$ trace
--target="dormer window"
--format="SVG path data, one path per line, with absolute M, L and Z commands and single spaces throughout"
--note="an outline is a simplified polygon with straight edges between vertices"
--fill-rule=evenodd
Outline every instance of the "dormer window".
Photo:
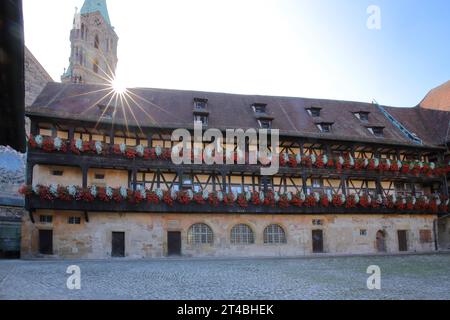
M 314 107 L 312 108 L 307 109 L 307 113 L 308 112 L 310 116 L 315 117 L 320 117 L 321 112 L 321 108 Z
M 252 105 L 252 107 L 255 113 L 258 114 L 264 114 L 266 113 L 266 109 L 267 105 L 268 104 L 256 103 Z
M 194 109 L 197 110 L 205 110 L 207 109 L 207 105 L 208 101 L 207 99 L 195 98 L 194 101 Z
M 270 120 L 268 120 L 264 119 L 266 120 L 261 119 L 263 120 L 258 120 L 259 125 L 261 129 L 271 129 L 272 125 L 272 121 Z
M 204 126 L 207 126 L 208 124 L 208 116 L 206 115 L 194 115 L 194 122 L 196 123 L 200 123 Z
M 113 118 L 114 110 L 114 106 L 108 106 L 101 104 L 99 104 L 97 105 L 100 111 L 102 118 L 111 119 Z
M 322 132 L 325 133 L 330 133 L 332 130 L 332 123 L 319 123 L 321 124 L 317 124 L 318 129 Z
M 384 129 L 383 127 L 371 127 L 367 129 L 375 136 L 378 137 L 383 137 L 384 135 L 383 130 L 384 132 L 383 128 Z
M 358 112 L 356 113 L 353 114 L 361 121 L 364 122 L 368 122 L 369 120 L 369 112 Z

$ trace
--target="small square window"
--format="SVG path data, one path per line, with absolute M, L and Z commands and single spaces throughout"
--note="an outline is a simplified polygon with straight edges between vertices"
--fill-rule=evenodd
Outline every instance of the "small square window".
M 195 101 L 194 106 L 196 110 L 205 110 L 207 108 L 207 104 L 206 101 Z
M 314 224 L 312 225 L 318 226 L 322 226 L 323 224 L 323 220 L 317 219 L 313 219 L 312 223 Z
M 374 136 L 378 137 L 382 137 L 384 136 L 383 132 L 383 128 L 379 127 L 372 127 L 374 128 L 369 128 L 369 130 Z
M 79 217 L 69 217 L 68 222 L 69 224 L 73 224 L 77 225 L 81 224 L 81 218 Z
M 53 170 L 52 173 L 53 176 L 63 176 L 63 171 L 61 170 Z
M 320 117 L 321 111 L 321 109 L 319 108 L 309 108 L 311 109 L 307 109 L 307 110 L 310 115 L 310 116 L 315 117 Z
M 42 223 L 44 223 L 51 224 L 53 220 L 53 217 L 49 215 L 40 215 L 40 220 L 38 220 Z
M 260 104 L 260 103 L 258 104 L 254 104 L 253 106 L 254 112 L 258 114 L 262 114 L 266 113 L 266 106 L 268 105 L 264 104 Z
M 272 123 L 270 120 L 259 120 L 259 122 L 260 128 L 265 129 L 271 129 Z
M 96 173 L 95 176 L 95 180 L 104 180 L 105 178 L 105 174 Z
M 330 133 L 331 131 L 332 126 L 331 124 L 323 123 L 324 124 L 319 124 L 318 127 L 321 132 L 326 133 Z
M 368 122 L 369 118 L 369 113 L 362 112 L 364 113 L 359 113 L 359 117 L 361 121 L 366 122 Z
M 365 229 L 360 229 L 360 236 L 367 236 L 367 230 Z

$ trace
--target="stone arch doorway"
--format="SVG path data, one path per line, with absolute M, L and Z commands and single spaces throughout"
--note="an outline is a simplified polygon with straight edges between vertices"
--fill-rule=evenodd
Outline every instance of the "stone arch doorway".
M 376 246 L 377 252 L 386 252 L 386 234 L 384 231 L 380 230 L 379 230 L 376 235 Z

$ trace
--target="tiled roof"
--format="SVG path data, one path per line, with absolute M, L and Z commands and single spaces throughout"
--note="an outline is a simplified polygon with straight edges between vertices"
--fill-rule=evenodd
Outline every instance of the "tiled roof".
M 450 81 L 447 82 L 438 87 L 431 90 L 426 96 L 420 104 L 421 107 L 427 109 L 432 109 L 446 111 L 450 111 Z
M 129 91 L 135 102 L 128 100 L 140 127 L 189 128 L 193 128 L 193 103 L 195 98 L 208 98 L 209 127 L 218 129 L 239 128 L 245 129 L 258 127 L 257 120 L 251 106 L 255 103 L 266 103 L 268 115 L 274 118 L 271 128 L 280 129 L 280 134 L 318 138 L 409 145 L 416 145 L 388 120 L 375 104 L 357 102 L 286 97 L 247 95 L 160 89 L 134 88 Z M 88 85 L 49 83 L 35 102 L 32 107 L 27 110 L 28 114 L 89 121 L 97 121 L 101 114 L 100 108 L 94 107 L 98 104 L 106 105 L 111 97 L 102 97 L 106 95 L 105 87 L 100 85 Z M 450 112 L 437 112 L 415 108 L 402 108 L 384 107 L 389 112 L 423 140 L 425 145 L 430 146 L 442 145 L 450 116 Z M 321 133 L 315 124 L 324 122 L 333 124 L 332 133 Z M 374 137 L 366 127 L 384 127 L 384 137 Z M 320 118 L 312 118 L 306 110 L 312 107 L 321 107 Z M 353 113 L 362 112 L 370 112 L 368 124 L 360 121 Z M 136 126 L 136 121 L 125 103 L 126 118 L 129 125 Z M 121 107 L 115 117 L 115 124 L 125 124 L 125 118 Z M 108 123 L 112 120 L 102 119 L 102 122 Z

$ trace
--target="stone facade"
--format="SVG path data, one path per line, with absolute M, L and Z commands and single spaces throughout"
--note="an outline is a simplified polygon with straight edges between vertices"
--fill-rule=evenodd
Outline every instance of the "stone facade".
M 50 210 L 39 210 L 34 214 L 35 224 L 31 223 L 28 215 L 23 216 L 21 253 L 23 258 L 39 257 L 38 242 L 39 230 L 53 230 L 53 242 L 54 258 L 87 259 L 111 259 L 112 232 L 125 232 L 125 257 L 134 259 L 164 257 L 168 254 L 167 231 L 180 231 L 182 239 L 182 255 L 190 257 L 248 257 L 269 256 L 292 257 L 312 254 L 312 230 L 323 230 L 324 240 L 324 254 L 373 254 L 378 252 L 376 239 L 379 230 L 385 234 L 386 253 L 399 253 L 397 230 L 407 230 L 407 247 L 409 252 L 430 252 L 435 250 L 433 225 L 435 217 L 431 215 L 311 215 L 279 215 L 201 214 L 189 215 L 183 214 L 89 213 L 89 223 L 85 220 L 83 212 L 57 212 Z M 210 227 L 213 233 L 213 244 L 193 245 L 188 243 L 188 232 L 192 224 L 203 223 Z M 246 224 L 252 229 L 255 239 L 254 245 L 237 245 L 231 244 L 230 236 L 231 228 L 238 224 Z M 271 224 L 277 224 L 285 230 L 286 244 L 265 244 L 263 239 L 264 229 Z M 40 215 L 49 215 L 54 218 L 51 224 L 40 223 Z M 69 217 L 80 217 L 82 222 L 78 225 L 68 224 Z M 420 234 L 424 231 L 432 237 L 423 239 Z M 313 221 L 321 220 L 321 225 L 314 225 Z
M 51 77 L 34 56 L 26 46 L 25 49 L 25 107 L 31 106 L 34 101 L 41 92 L 45 86 L 49 82 L 53 82 L 53 79 Z

